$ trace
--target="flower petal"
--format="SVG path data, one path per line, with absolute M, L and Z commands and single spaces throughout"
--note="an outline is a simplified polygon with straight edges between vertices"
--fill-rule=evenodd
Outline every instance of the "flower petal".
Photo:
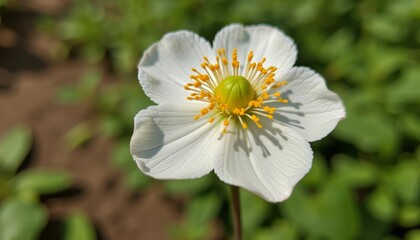
M 279 103 L 275 104 L 278 109 L 274 117 L 277 120 L 293 128 L 305 137 L 307 141 L 315 141 L 324 137 L 333 130 L 339 121 L 345 117 L 345 110 L 342 102 L 338 96 L 327 88 L 325 81 L 320 75 L 308 68 L 302 67 L 294 67 L 284 79 L 289 83 L 281 89 L 281 94 L 282 98 L 288 99 L 289 103 L 285 104 Z
M 253 61 L 257 62 L 262 60 L 262 58 L 267 57 L 264 66 L 273 66 L 277 67 L 276 76 L 284 76 L 292 67 L 295 63 L 297 54 L 297 49 L 292 39 L 278 29 L 267 25 L 244 26 L 237 24 L 233 24 L 221 29 L 216 35 L 213 45 L 215 49 L 225 48 L 226 54 L 230 57 L 234 48 L 237 48 L 238 59 L 241 63 L 241 70 L 243 71 L 250 51 L 254 51 L 254 56 Z
M 141 111 L 136 115 L 134 132 L 131 140 L 130 147 L 131 153 L 139 168 L 146 174 L 159 179 L 176 179 L 195 178 L 200 177 L 210 172 L 213 168 L 215 145 L 222 130 L 218 127 L 222 124 L 208 123 L 209 116 L 206 115 L 198 120 L 194 120 L 194 115 L 200 112 L 200 107 L 207 106 L 199 103 L 189 104 L 166 104 L 164 103 Z
M 261 130 L 252 124 L 249 130 L 243 130 L 240 126 L 236 126 L 234 130 L 236 134 L 227 134 L 222 137 L 225 138 L 224 143 L 218 146 L 222 150 L 218 158 L 215 163 L 215 172 L 221 180 L 229 184 L 240 186 L 254 193 L 271 202 L 279 202 L 287 199 L 290 195 L 295 185 L 310 169 L 312 160 L 312 151 L 309 145 L 301 135 L 292 129 L 288 127 L 272 121 L 262 120 L 263 127 Z
M 159 41 L 146 50 L 138 66 L 138 77 L 146 95 L 150 97 L 155 103 L 168 102 L 186 102 L 186 97 L 190 94 L 183 87 L 186 83 L 192 81 L 189 77 L 192 73 L 191 68 L 195 68 L 199 69 L 202 62 L 203 57 L 206 56 L 212 59 L 214 54 L 209 42 L 192 32 L 186 31 L 177 31 L 179 32 L 170 33 L 166 35 Z

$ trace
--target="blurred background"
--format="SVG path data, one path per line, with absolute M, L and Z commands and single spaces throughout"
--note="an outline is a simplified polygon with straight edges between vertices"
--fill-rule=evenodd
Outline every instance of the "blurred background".
M 265 23 L 279 27 L 296 41 L 299 51 L 297 65 L 309 66 L 325 76 L 328 86 L 342 97 L 347 109 L 347 116 L 329 136 L 312 144 L 315 156 L 312 170 L 298 185 L 290 199 L 280 204 L 271 204 L 245 191 L 241 191 L 242 208 L 245 239 L 268 240 L 322 240 L 377 240 L 420 240 L 420 0 L 334 0 L 294 0 L 282 1 L 262 0 L 232 1 L 178 0 L 0 0 L 0 240 L 51 239 L 82 240 L 105 239 L 230 239 L 232 230 L 229 205 L 229 190 L 212 174 L 196 180 L 176 181 L 157 181 L 145 176 L 137 169 L 129 153 L 129 142 L 132 132 L 134 114 L 152 104 L 142 92 L 137 80 L 136 65 L 145 49 L 169 31 L 187 29 L 199 33 L 211 42 L 217 30 L 230 23 L 237 22 L 245 24 Z

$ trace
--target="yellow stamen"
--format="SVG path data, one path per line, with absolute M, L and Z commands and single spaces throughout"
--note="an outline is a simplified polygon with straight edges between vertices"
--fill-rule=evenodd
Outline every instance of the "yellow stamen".
M 208 109 L 207 108 L 203 108 L 201 111 L 201 114 L 204 115 L 208 113 Z
M 278 88 L 287 84 L 287 82 L 285 81 L 281 82 L 279 82 L 273 85 L 272 88 Z
M 253 58 L 254 54 L 253 55 L 253 51 L 250 51 L 248 55 L 248 62 L 251 62 Z
M 216 118 L 221 118 L 223 126 L 222 133 L 226 134 L 231 121 L 239 124 L 244 129 L 248 129 L 249 122 L 253 122 L 259 128 L 263 127 L 257 115 L 272 119 L 277 109 L 270 106 L 270 103 L 277 102 L 288 103 L 288 100 L 281 98 L 281 93 L 277 91 L 273 92 L 270 90 L 280 88 L 288 83 L 285 81 L 276 81 L 276 75 L 277 67 L 264 65 L 267 59 L 265 57 L 257 61 L 253 61 L 254 57 L 254 52 L 250 51 L 244 60 L 246 66 L 242 66 L 238 58 L 238 50 L 235 48 L 231 49 L 231 54 L 228 58 L 225 48 L 217 49 L 217 54 L 213 63 L 207 56 L 203 56 L 203 61 L 200 65 L 201 71 L 194 68 L 190 70 L 194 73 L 188 77 L 192 80 L 182 87 L 191 93 L 185 99 L 204 102 L 208 103 L 207 107 L 202 108 L 199 114 L 194 116 L 195 121 L 205 115 L 210 113 L 213 115 L 208 120 L 209 124 L 215 122 Z M 226 78 L 231 78 L 228 83 L 221 84 Z M 241 87 L 240 91 L 234 89 Z
M 223 123 L 224 126 L 228 126 L 229 124 L 229 120 L 227 119 L 225 119 Z

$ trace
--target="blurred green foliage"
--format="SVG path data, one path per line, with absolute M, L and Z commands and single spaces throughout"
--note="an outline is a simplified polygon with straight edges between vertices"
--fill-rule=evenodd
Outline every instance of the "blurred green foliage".
M 290 199 L 278 205 L 270 204 L 247 192 L 242 192 L 244 232 L 247 239 L 367 239 L 395 239 L 414 240 L 420 238 L 420 114 L 420 0 L 368 0 L 364 1 L 340 0 L 289 1 L 255 0 L 214 1 L 194 0 L 157 0 L 85 1 L 79 0 L 72 3 L 63 16 L 43 18 L 39 27 L 61 39 L 65 47 L 62 56 L 77 56 L 91 63 L 110 62 L 111 70 L 125 80 L 119 84 L 92 91 L 95 81 L 84 80 L 79 86 L 63 89 L 58 98 L 65 102 L 88 100 L 96 106 L 100 131 L 117 139 L 112 155 L 114 164 L 125 173 L 127 182 L 136 192 L 154 183 L 138 171 L 130 156 L 128 147 L 135 113 L 151 104 L 141 91 L 136 80 L 136 65 L 143 51 L 169 31 L 187 29 L 197 32 L 211 41 L 220 28 L 232 22 L 247 24 L 265 23 L 279 27 L 295 40 L 299 49 L 298 65 L 310 66 L 326 77 L 329 87 L 341 96 L 347 109 L 347 117 L 329 137 L 313 144 L 315 157 L 312 170 L 296 188 Z M 210 232 L 216 218 L 230 231 L 230 221 L 227 213 L 229 197 L 225 188 L 214 175 L 196 180 L 165 182 L 164 189 L 169 196 L 187 198 L 185 221 L 169 231 L 175 239 L 201 239 Z M 90 127 L 82 126 L 68 137 L 72 148 L 92 136 Z
M 46 208 L 39 200 L 40 196 L 43 195 L 56 193 L 67 189 L 72 183 L 70 175 L 66 172 L 57 170 L 52 170 L 31 168 L 21 170 L 20 168 L 32 147 L 32 137 L 31 132 L 28 127 L 20 125 L 13 128 L 0 138 L 0 240 L 27 240 L 38 239 L 41 232 L 48 222 L 48 212 Z M 64 235 L 75 235 L 74 231 L 82 231 L 78 229 L 71 229 Z M 83 222 L 79 224 L 83 228 L 91 228 L 91 224 Z M 87 240 L 96 239 L 96 235 L 90 238 L 82 238 Z M 67 239 L 83 239 L 70 237 Z
M 93 240 L 97 239 L 96 236 L 95 230 L 94 230 L 93 226 L 88 218 L 84 213 L 80 212 L 75 212 L 68 216 L 68 217 L 65 224 L 65 234 L 63 239 L 66 240 Z
M 47 217 L 47 211 L 45 207 L 41 205 L 37 204 L 33 204 L 19 200 L 5 200 L 0 206 L 0 239 L 9 240 L 13 240 L 17 239 L 22 240 L 27 240 L 36 239 L 42 229 L 46 225 Z

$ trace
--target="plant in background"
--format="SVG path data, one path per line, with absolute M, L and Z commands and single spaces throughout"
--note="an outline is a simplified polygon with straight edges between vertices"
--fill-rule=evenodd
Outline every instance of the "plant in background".
M 57 170 L 37 169 L 33 168 L 20 171 L 18 169 L 30 150 L 32 145 L 32 138 L 29 128 L 22 126 L 17 126 L 6 133 L 0 141 L 0 239 L 5 240 L 11 240 L 15 239 L 24 240 L 37 239 L 42 230 L 46 225 L 48 221 L 48 212 L 45 206 L 39 202 L 40 195 L 51 194 L 59 192 L 68 188 L 71 184 L 71 179 L 68 173 L 63 171 Z M 73 214 L 67 220 L 68 224 L 66 230 L 65 238 L 71 240 L 81 239 L 83 238 L 74 238 L 74 235 L 87 236 L 83 239 L 94 240 L 93 229 L 89 222 L 83 214 Z
M 182 31 L 168 34 L 160 41 L 148 49 L 139 63 L 139 79 L 144 91 L 157 105 L 141 111 L 135 116 L 135 127 L 131 142 L 131 152 L 139 168 L 147 175 L 160 179 L 183 179 L 200 177 L 214 170 L 219 178 L 232 186 L 232 198 L 236 237 L 240 240 L 240 215 L 238 185 L 271 202 L 281 202 L 289 197 L 295 184 L 309 171 L 312 161 L 312 151 L 308 143 L 325 137 L 345 115 L 343 104 L 337 95 L 328 90 L 322 77 L 310 69 L 303 67 L 294 67 L 297 51 L 293 41 L 278 29 L 264 25 L 250 26 L 246 27 L 234 24 L 224 28 L 217 33 L 212 48 L 208 42 L 192 32 Z

